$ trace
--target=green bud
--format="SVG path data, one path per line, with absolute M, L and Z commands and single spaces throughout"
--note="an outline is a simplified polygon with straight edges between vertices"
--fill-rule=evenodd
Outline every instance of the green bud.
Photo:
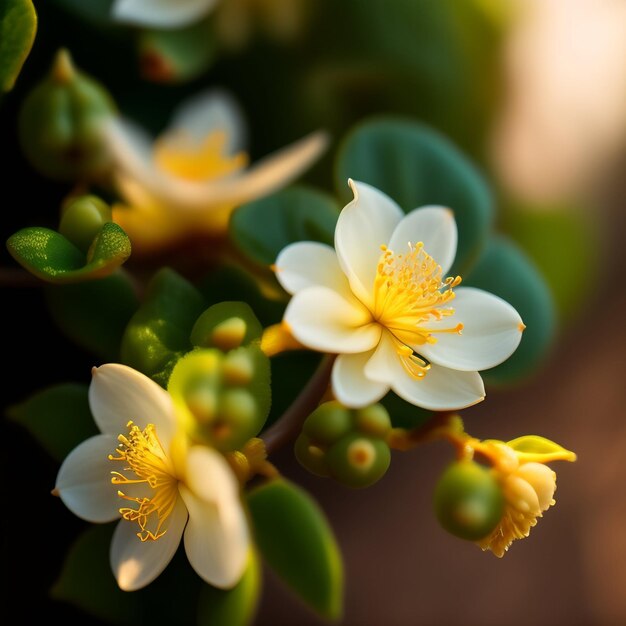
M 366 436 L 356 433 L 352 433 L 343 437 L 330 447 L 326 455 L 326 461 L 331 474 L 335 479 L 350 487 L 357 488 L 370 486 L 379 480 L 386 472 L 389 466 L 391 457 L 388 445 L 380 439 Z
M 212 306 L 202 313 L 195 323 L 191 333 L 191 341 L 193 345 L 201 347 L 215 347 L 223 351 L 227 351 L 249 343 L 260 338 L 263 330 L 252 310 L 248 305 L 242 302 L 223 302 Z
M 475 541 L 485 538 L 493 531 L 500 521 L 504 512 L 504 499 L 501 488 L 496 479 L 488 469 L 472 461 L 459 461 L 451 464 L 441 476 L 434 492 L 434 505 L 437 518 L 442 527 L 452 534 L 463 539 Z
M 361 432 L 378 438 L 385 439 L 392 427 L 391 421 L 388 413 L 384 406 L 380 404 L 375 404 L 365 408 L 355 411 L 355 424 L 357 429 Z
M 43 174 L 54 179 L 65 180 L 94 180 L 104 173 L 109 165 L 109 157 L 101 136 L 102 123 L 115 113 L 115 105 L 110 96 L 101 85 L 75 68 L 67 50 L 61 49 L 57 54 L 49 75 L 28 94 L 23 104 L 18 120 L 20 141 L 25 154 L 33 166 Z
M 63 210 L 58 231 L 86 254 L 94 239 L 100 231 L 104 223 L 112 221 L 112 213 L 110 207 L 101 199 L 92 195 L 86 195 L 72 200 Z
M 247 349 L 243 348 L 241 349 L 233 350 L 226 355 L 223 362 L 223 371 L 224 381 L 227 385 L 236 386 L 241 386 L 248 385 L 252 380 L 254 376 L 254 363 Z
M 318 476 L 325 477 L 329 476 L 329 470 L 325 458 L 325 450 L 314 443 L 308 435 L 301 433 L 296 440 L 294 448 L 294 452 L 297 459 L 302 466 L 310 472 Z
M 328 445 L 333 443 L 343 436 L 351 431 L 353 427 L 352 412 L 337 401 L 330 401 L 319 406 L 305 421 L 303 427 L 303 432 L 309 436 L 314 442 Z

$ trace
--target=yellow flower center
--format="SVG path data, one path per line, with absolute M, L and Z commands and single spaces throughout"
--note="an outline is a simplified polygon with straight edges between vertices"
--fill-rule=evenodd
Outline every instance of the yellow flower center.
M 135 503 L 136 507 L 123 507 L 118 510 L 124 520 L 137 523 L 140 530 L 136 535 L 143 541 L 159 539 L 167 530 L 165 523 L 175 506 L 178 494 L 177 485 L 178 481 L 174 474 L 173 466 L 168 459 L 158 438 L 154 424 L 148 424 L 143 431 L 131 421 L 126 425 L 129 429 L 128 435 L 119 434 L 118 441 L 117 456 L 109 455 L 108 460 L 125 463 L 121 471 L 113 471 L 111 482 L 115 485 L 133 485 L 132 489 L 142 490 L 142 494 L 130 495 L 119 490 L 117 495 L 126 501 Z
M 378 264 L 374 287 L 374 306 L 372 312 L 375 320 L 391 332 L 400 359 L 407 372 L 417 379 L 423 378 L 430 367 L 428 362 L 415 353 L 416 346 L 437 343 L 434 333 L 452 333 L 461 334 L 463 327 L 462 323 L 447 327 L 436 328 L 424 327 L 425 323 L 442 321 L 446 317 L 452 316 L 455 311 L 449 304 L 455 296 L 453 289 L 461 283 L 461 276 L 442 278 L 442 269 L 424 249 L 422 242 L 408 245 L 409 251 L 405 254 L 396 254 L 386 246 L 381 246 L 382 253 Z
M 154 147 L 154 160 L 158 168 L 179 178 L 192 181 L 205 181 L 224 177 L 239 171 L 247 165 L 248 158 L 244 151 L 231 156 L 226 154 L 227 134 L 223 131 L 217 130 L 210 133 L 199 142 L 185 132 L 181 132 L 156 141 Z

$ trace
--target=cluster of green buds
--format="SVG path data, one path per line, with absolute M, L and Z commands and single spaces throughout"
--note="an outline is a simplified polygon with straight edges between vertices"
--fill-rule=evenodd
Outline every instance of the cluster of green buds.
M 295 453 L 298 460 L 306 469 L 319 476 L 329 476 L 350 487 L 356 488 L 367 487 L 378 481 L 386 472 L 390 463 L 390 449 L 386 439 L 392 428 L 389 415 L 383 405 L 377 404 L 358 410 L 348 409 L 338 402 L 330 401 L 319 406 L 305 421 L 302 432 L 295 443 Z

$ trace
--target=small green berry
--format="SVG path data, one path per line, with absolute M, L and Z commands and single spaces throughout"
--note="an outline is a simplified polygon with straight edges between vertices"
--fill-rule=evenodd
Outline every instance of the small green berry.
M 355 411 L 355 424 L 357 429 L 362 433 L 383 439 L 388 435 L 392 427 L 391 421 L 388 413 L 384 406 L 380 404 L 375 404 L 365 408 Z
M 229 385 L 238 386 L 248 385 L 252 381 L 254 374 L 254 363 L 246 348 L 241 348 L 243 349 L 230 351 L 225 357 L 223 363 L 223 372 L 224 382 Z
M 112 221 L 111 209 L 104 201 L 94 195 L 86 195 L 72 200 L 63 211 L 58 230 L 64 236 L 78 247 L 82 252 L 87 253 L 94 239 L 105 223 Z
M 318 443 L 327 444 L 333 443 L 343 436 L 351 431 L 353 427 L 352 412 L 337 401 L 330 401 L 319 406 L 306 420 L 303 426 L 303 432 L 307 434 L 312 440 Z
M 378 481 L 386 472 L 389 466 L 391 457 L 388 445 L 380 439 L 366 436 L 356 433 L 349 433 L 331 446 L 326 455 L 326 459 L 331 475 L 340 482 L 354 488 L 367 487 Z
M 294 452 L 297 459 L 302 466 L 313 474 L 323 477 L 329 476 L 329 472 L 325 457 L 325 452 L 322 448 L 317 446 L 306 434 L 302 433 L 296 440 L 294 447 Z

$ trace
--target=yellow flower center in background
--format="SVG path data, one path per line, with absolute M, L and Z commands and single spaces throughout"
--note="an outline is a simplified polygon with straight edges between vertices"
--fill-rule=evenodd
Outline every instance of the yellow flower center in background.
M 447 305 L 456 297 L 452 289 L 460 284 L 461 276 L 442 279 L 442 269 L 424 249 L 422 241 L 415 244 L 408 243 L 409 250 L 407 254 L 396 254 L 385 245 L 381 246 L 382 254 L 379 260 L 374 286 L 374 306 L 373 315 L 377 322 L 390 331 L 403 365 L 409 374 L 418 379 L 423 378 L 430 367 L 429 363 L 414 353 L 414 346 L 437 343 L 434 333 L 454 333 L 461 334 L 463 327 L 462 322 L 454 326 L 434 329 L 422 327 L 426 322 L 439 321 L 454 314 L 455 309 Z
M 226 154 L 227 134 L 223 131 L 217 130 L 210 133 L 199 142 L 184 131 L 156 141 L 154 147 L 154 161 L 161 170 L 183 179 L 191 181 L 205 181 L 224 177 L 239 171 L 247 165 L 249 159 L 244 151 L 231 156 Z
M 127 436 L 120 434 L 118 440 L 120 444 L 116 451 L 118 456 L 109 455 L 109 460 L 126 464 L 121 471 L 113 471 L 111 482 L 115 485 L 133 485 L 143 492 L 133 496 L 118 490 L 119 497 L 126 501 L 135 503 L 137 508 L 123 507 L 118 510 L 124 520 L 137 523 L 140 529 L 137 535 L 142 541 L 156 540 L 165 534 L 164 524 L 174 508 L 178 497 L 177 482 L 172 465 L 168 459 L 156 434 L 155 426 L 149 423 L 142 432 L 131 420 L 127 425 L 130 431 Z

